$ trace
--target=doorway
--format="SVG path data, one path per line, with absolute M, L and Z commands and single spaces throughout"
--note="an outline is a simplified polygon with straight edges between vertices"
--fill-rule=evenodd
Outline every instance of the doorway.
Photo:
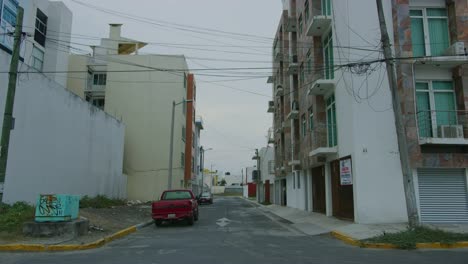
M 333 216 L 338 218 L 350 220 L 354 220 L 354 213 L 353 190 L 353 185 L 341 185 L 340 172 L 340 160 L 335 160 L 330 163 L 331 174 L 332 186 L 332 198 Z
M 325 214 L 326 213 L 326 209 L 325 180 L 325 167 L 323 166 L 319 166 L 321 167 L 316 167 L 312 169 L 312 199 L 313 211 L 316 212 Z

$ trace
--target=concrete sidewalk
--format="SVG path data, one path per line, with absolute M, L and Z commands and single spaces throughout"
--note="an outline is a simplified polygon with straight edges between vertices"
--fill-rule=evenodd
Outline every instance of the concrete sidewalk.
M 293 227 L 302 232 L 308 235 L 318 235 L 328 233 L 335 231 L 350 237 L 356 240 L 361 240 L 366 239 L 380 235 L 384 233 L 394 233 L 406 230 L 407 228 L 407 223 L 387 224 L 357 224 L 350 221 L 340 220 L 333 217 L 328 217 L 323 214 L 315 213 L 292 208 L 275 205 L 271 205 L 265 206 L 260 204 L 255 201 L 249 200 L 259 206 L 259 209 L 267 213 L 273 214 L 290 222 Z M 441 229 L 447 231 L 462 233 L 468 233 L 468 224 L 449 224 L 445 225 L 427 225 L 428 227 Z

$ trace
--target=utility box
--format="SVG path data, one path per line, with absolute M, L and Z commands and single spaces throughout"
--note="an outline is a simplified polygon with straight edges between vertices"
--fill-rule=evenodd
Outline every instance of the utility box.
M 76 195 L 52 194 L 40 194 L 37 201 L 36 205 L 35 220 L 37 222 L 58 222 L 69 221 L 74 220 L 78 218 L 80 196 Z

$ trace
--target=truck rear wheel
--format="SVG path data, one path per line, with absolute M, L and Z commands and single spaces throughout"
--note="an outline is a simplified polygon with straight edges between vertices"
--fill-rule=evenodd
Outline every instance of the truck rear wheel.
M 156 226 L 161 226 L 162 224 L 162 220 L 155 220 L 154 222 Z
M 191 217 L 187 218 L 187 221 L 188 225 L 192 226 L 194 223 L 194 216 L 192 215 Z

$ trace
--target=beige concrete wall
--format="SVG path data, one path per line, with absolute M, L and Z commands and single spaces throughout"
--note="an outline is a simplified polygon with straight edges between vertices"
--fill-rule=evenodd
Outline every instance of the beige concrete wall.
M 67 88 L 73 93 L 84 99 L 84 90 L 86 86 L 87 82 L 87 73 L 74 73 L 74 71 L 87 71 L 88 57 L 83 56 L 79 55 L 69 55 L 69 61 L 68 70 L 71 73 L 68 73 Z
M 157 199 L 163 190 L 167 189 L 168 179 L 169 148 L 172 101 L 181 102 L 187 94 L 184 85 L 184 76 L 182 72 L 172 73 L 157 71 L 133 72 L 119 72 L 123 71 L 138 71 L 145 70 L 145 68 L 129 65 L 124 63 L 144 65 L 155 68 L 178 69 L 187 69 L 187 65 L 184 57 L 180 56 L 146 55 L 142 56 L 126 55 L 116 55 L 110 57 L 108 68 L 105 111 L 123 122 L 126 126 L 124 156 L 124 171 L 128 176 L 128 198 L 145 201 Z M 172 188 L 180 188 L 183 177 L 183 170 L 181 166 L 181 154 L 185 149 L 185 144 L 182 140 L 182 127 L 186 121 L 185 116 L 182 112 L 182 105 L 177 105 L 175 113 L 174 140 L 173 175 Z M 119 63 L 113 61 L 118 58 Z

